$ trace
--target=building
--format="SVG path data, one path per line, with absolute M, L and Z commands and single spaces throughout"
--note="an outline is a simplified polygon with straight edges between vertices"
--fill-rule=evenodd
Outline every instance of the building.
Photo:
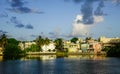
M 110 38 L 104 37 L 100 37 L 99 41 L 100 39 L 100 41 L 103 45 L 103 47 L 109 47 L 113 46 L 118 43 L 120 43 L 120 38 L 115 37 L 117 38 Z
M 64 39 L 63 44 L 64 50 L 68 50 L 68 52 L 78 52 L 80 49 L 80 44 L 78 43 L 71 43 L 71 41 L 67 40 L 69 41 L 65 40 Z
M 88 52 L 89 46 L 89 44 L 87 43 L 83 43 L 82 42 L 81 47 L 82 52 Z
M 51 52 L 49 51 L 55 51 L 55 46 L 53 42 L 52 42 L 48 45 L 43 45 L 42 48 L 43 52 L 49 52 L 47 51 Z M 21 50 L 25 50 L 26 48 L 30 48 L 32 44 L 33 46 L 33 44 L 36 45 L 36 43 L 34 42 L 21 42 L 17 45 L 20 46 Z
M 34 42 L 21 42 L 17 45 L 20 46 L 21 50 L 23 50 L 27 48 L 28 48 L 32 47 L 30 46 L 37 43 Z
M 49 45 L 43 45 L 42 48 L 43 52 L 53 52 L 54 51 L 55 53 L 55 45 L 52 41 Z
M 88 39 L 89 49 L 88 47 L 88 52 L 100 53 L 102 49 L 102 44 L 99 42 L 92 39 L 90 39 L 89 41 Z
M 120 43 L 120 38 L 116 38 L 118 37 L 114 38 L 110 38 L 104 37 L 100 37 L 100 42 L 105 43 Z

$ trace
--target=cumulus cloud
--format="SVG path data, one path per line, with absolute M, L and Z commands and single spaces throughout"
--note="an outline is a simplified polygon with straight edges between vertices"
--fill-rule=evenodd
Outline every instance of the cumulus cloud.
M 9 32 L 2 30 L 1 31 L 0 29 L 0 34 L 5 34 Z
M 39 36 L 37 35 L 32 34 L 32 35 L 29 36 L 35 38 Z
M 22 7 L 23 6 L 25 2 L 22 0 L 8 0 L 8 1 L 11 5 L 11 7 Z
M 25 28 L 29 29 L 33 29 L 34 27 L 30 24 L 28 24 L 28 26 L 27 24 Z
M 60 37 L 61 35 L 60 36 L 61 29 L 58 27 L 56 27 L 53 32 L 52 32 L 47 33 L 51 36 L 49 37 L 55 39 Z
M 77 15 L 73 23 L 73 27 L 72 32 L 70 36 L 74 37 L 78 37 L 83 36 L 83 37 L 89 34 L 89 30 L 92 29 L 90 28 L 97 24 L 104 21 L 104 20 L 103 16 L 93 16 L 94 20 L 93 19 L 94 23 L 90 25 L 83 24 L 85 23 L 81 22 L 83 21 L 83 15 Z M 82 21 L 78 23 L 78 20 L 80 21 Z
M 23 28 L 25 26 L 16 18 L 18 17 L 13 17 L 15 16 L 11 17 L 10 21 L 14 24 L 15 24 L 15 27 L 19 28 Z
M 8 8 L 8 10 L 13 12 L 20 13 L 35 13 L 40 14 L 44 13 L 44 12 L 34 9 L 27 7 L 24 6 L 25 3 L 27 3 L 23 0 L 9 0 L 8 2 L 10 3 L 11 7 L 12 8 Z
M 22 24 L 16 24 L 15 27 L 22 28 L 25 26 Z
M 94 18 L 94 24 L 96 24 L 104 21 L 104 17 L 102 16 L 93 16 Z
M 18 7 L 16 8 L 9 8 L 8 10 L 13 12 L 20 13 L 35 13 L 40 14 L 44 13 L 44 12 L 36 10 L 37 9 L 32 9 L 25 7 Z
M 8 17 L 8 14 L 6 12 L 2 12 L 1 14 L 0 12 L 0 17 Z
M 85 1 L 83 5 L 81 7 L 81 12 L 83 17 L 82 20 L 83 18 L 83 23 L 86 24 L 93 24 L 94 23 L 93 19 L 94 21 L 93 15 L 92 11 L 93 13 L 93 5 L 92 7 L 93 3 L 92 1 L 87 1 L 89 0 Z
M 97 17 L 98 16 L 104 15 L 104 13 L 102 9 L 104 6 L 104 2 L 105 1 L 101 0 L 99 3 L 97 8 L 94 13 Z
M 91 35 L 90 34 L 89 32 L 91 28 L 95 26 L 95 25 L 104 21 L 104 13 L 102 9 L 105 7 L 104 2 L 104 0 L 77 0 L 84 3 L 81 5 L 81 14 L 77 15 L 74 21 L 73 22 L 73 28 L 71 34 L 68 36 L 77 37 L 83 36 L 83 37 L 87 35 Z M 96 9 L 94 11 L 93 8 L 93 4 L 94 2 L 98 2 L 98 5 Z
M 117 5 L 120 5 L 120 0 L 112 0 L 112 4 L 113 3 Z
M 30 24 L 26 25 L 21 22 L 21 21 L 16 18 L 18 17 L 14 17 L 14 16 L 10 18 L 10 21 L 16 26 L 14 27 L 20 28 L 33 29 L 34 27 Z

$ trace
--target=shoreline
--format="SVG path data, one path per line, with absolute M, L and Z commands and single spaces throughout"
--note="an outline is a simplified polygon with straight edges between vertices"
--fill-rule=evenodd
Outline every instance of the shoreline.
M 106 52 L 96 53 L 84 52 L 80 53 L 82 52 L 67 52 L 69 53 L 63 52 L 27 52 L 26 55 L 106 55 Z M 3 56 L 3 54 L 0 54 L 0 56 Z
M 55 55 L 59 54 L 72 55 L 106 55 L 106 52 L 99 53 L 95 53 L 83 52 L 85 53 L 81 52 L 83 53 L 79 52 L 68 52 L 70 53 L 62 52 L 30 52 L 26 54 L 29 55 Z

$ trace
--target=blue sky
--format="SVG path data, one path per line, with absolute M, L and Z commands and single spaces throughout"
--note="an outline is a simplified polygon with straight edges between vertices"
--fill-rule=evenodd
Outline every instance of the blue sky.
M 98 38 L 99 36 L 114 37 L 120 37 L 120 31 L 119 33 L 120 24 L 119 18 L 120 20 L 120 0 L 1 0 L 0 3 L 0 34 L 5 33 L 9 36 L 7 37 L 13 37 L 19 40 L 31 40 L 35 39 L 38 35 L 40 35 L 44 37 L 47 37 L 51 39 L 60 38 L 69 39 L 73 37 L 78 37 L 83 38 L 88 36 L 92 36 L 94 38 Z

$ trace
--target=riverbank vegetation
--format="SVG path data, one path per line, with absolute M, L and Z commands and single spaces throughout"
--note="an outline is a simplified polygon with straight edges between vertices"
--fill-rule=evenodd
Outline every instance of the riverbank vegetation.
M 24 52 L 22 51 L 18 45 L 19 41 L 13 38 L 6 38 L 8 37 L 4 34 L 0 36 L 0 46 L 1 44 L 3 51 L 2 49 L 3 53 L 3 58 L 6 59 L 14 59 L 18 58 L 22 56 Z
M 104 49 L 102 50 L 106 52 L 108 57 L 120 57 L 120 43 L 116 44 L 115 45 L 115 46 L 102 48 Z

